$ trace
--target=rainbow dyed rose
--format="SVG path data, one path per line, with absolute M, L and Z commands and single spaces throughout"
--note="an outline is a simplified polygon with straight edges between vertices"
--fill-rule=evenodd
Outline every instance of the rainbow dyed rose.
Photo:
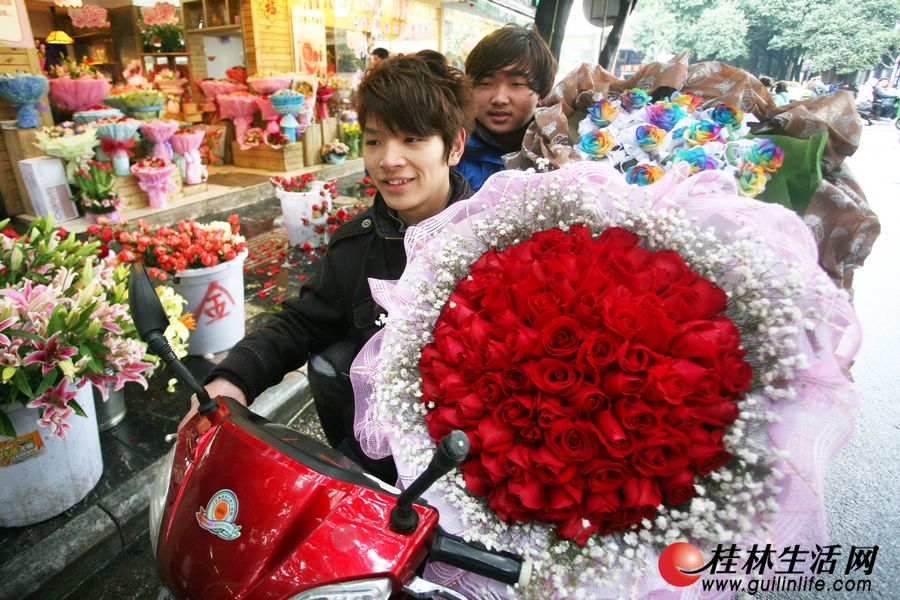
M 630 168 L 626 173 L 626 181 L 630 184 L 642 186 L 651 184 L 663 177 L 664 173 L 663 169 L 658 166 L 644 163 Z
M 689 93 L 681 92 L 674 92 L 670 97 L 671 102 L 678 105 L 684 109 L 688 114 L 700 108 L 705 101 L 704 98 Z
M 642 108 L 651 103 L 651 96 L 645 91 L 639 88 L 633 88 L 622 93 L 619 98 L 622 108 L 629 112 Z
M 743 119 L 743 114 L 741 110 L 735 107 L 724 104 L 720 104 L 711 111 L 710 115 L 714 122 L 723 127 L 727 127 L 731 128 L 738 127 L 741 123 Z
M 704 170 L 709 170 L 716 169 L 718 165 L 717 161 L 711 157 L 709 157 L 703 147 L 697 146 L 690 149 L 681 149 L 676 151 L 672 159 L 672 163 L 687 162 L 691 168 L 691 175 Z
M 706 120 L 702 120 L 692 124 L 684 129 L 683 136 L 690 146 L 696 146 L 703 145 L 710 142 L 719 142 L 723 141 L 721 134 L 721 127 L 713 122 Z
M 766 171 L 772 173 L 776 171 L 782 166 L 784 159 L 784 155 L 783 150 L 768 139 L 756 139 L 754 144 L 745 150 L 744 159 L 750 163 L 761 167 Z
M 599 129 L 582 135 L 579 147 L 581 150 L 593 158 L 600 158 L 605 156 L 614 146 L 615 142 L 611 134 L 606 129 Z
M 681 106 L 670 102 L 661 101 L 645 107 L 646 113 L 650 123 L 667 131 L 669 131 L 682 119 L 687 115 Z
M 606 100 L 602 100 L 595 103 L 587 109 L 587 113 L 594 125 L 598 127 L 606 127 L 618 113 L 619 109 Z
M 764 189 L 767 182 L 767 176 L 763 167 L 755 165 L 745 164 L 739 169 L 737 177 L 738 191 L 740 195 L 750 197 L 757 197 Z
M 662 128 L 651 125 L 642 125 L 636 128 L 635 133 L 636 141 L 641 149 L 648 152 L 656 150 L 663 141 L 667 132 Z

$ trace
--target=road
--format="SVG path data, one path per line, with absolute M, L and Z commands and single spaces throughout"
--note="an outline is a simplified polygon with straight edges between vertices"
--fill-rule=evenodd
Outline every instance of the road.
M 900 519 L 897 508 L 900 489 L 900 371 L 897 364 L 900 353 L 900 244 L 900 133 L 889 124 L 865 126 L 859 152 L 848 160 L 882 224 L 882 233 L 864 267 L 856 275 L 854 300 L 864 333 L 864 341 L 852 371 L 861 399 L 855 434 L 832 464 L 826 479 L 826 503 L 831 541 L 844 547 L 878 545 L 879 549 L 872 577 L 872 592 L 860 595 L 866 598 L 897 598 L 894 578 L 900 571 Z M 156 600 L 159 589 L 150 554 L 148 541 L 146 535 L 114 564 L 76 590 L 72 597 L 102 600 Z M 763 598 L 791 600 L 799 598 L 851 598 L 857 594 L 845 592 L 840 594 L 759 594 Z

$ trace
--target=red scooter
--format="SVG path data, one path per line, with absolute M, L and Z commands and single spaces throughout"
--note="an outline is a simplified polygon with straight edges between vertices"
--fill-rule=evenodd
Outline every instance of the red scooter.
M 530 575 L 530 565 L 511 553 L 491 551 L 441 531 L 438 512 L 419 497 L 428 487 L 463 461 L 470 445 L 465 434 L 456 430 L 443 438 L 428 468 L 403 493 L 370 475 L 340 453 L 311 438 L 258 416 L 230 397 L 210 398 L 170 349 L 163 334 L 168 321 L 143 267 L 134 266 L 129 283 L 130 305 L 137 330 L 153 352 L 168 364 L 201 401 L 198 413 L 182 428 L 151 493 L 150 534 L 159 573 L 168 590 L 176 597 L 194 599 L 385 600 L 389 598 L 444 598 L 467 600 L 462 594 L 420 577 L 427 561 L 443 562 L 508 584 L 524 584 Z

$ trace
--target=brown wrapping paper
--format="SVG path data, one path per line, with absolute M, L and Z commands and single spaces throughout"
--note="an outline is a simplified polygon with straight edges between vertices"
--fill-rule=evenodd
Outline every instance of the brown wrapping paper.
M 858 183 L 844 162 L 858 147 L 862 126 L 850 92 L 842 92 L 776 108 L 768 91 L 755 77 L 743 70 L 718 62 L 705 62 L 689 65 L 686 51 L 665 63 L 649 63 L 627 80 L 618 79 L 601 67 L 584 64 L 567 75 L 542 102 L 523 140 L 522 151 L 503 157 L 508 168 L 523 169 L 537 166 L 537 158 L 547 158 L 552 169 L 580 159 L 571 142 L 577 138 L 577 125 L 600 92 L 604 98 L 614 99 L 626 89 L 641 88 L 659 98 L 678 90 L 704 97 L 711 105 L 725 103 L 757 116 L 763 123 L 758 135 L 770 133 L 806 138 L 819 131 L 827 130 L 828 138 L 822 162 L 823 179 L 802 217 L 814 233 L 818 247 L 820 264 L 840 288 L 851 289 L 853 270 L 862 266 L 880 232 L 880 222 L 868 204 Z

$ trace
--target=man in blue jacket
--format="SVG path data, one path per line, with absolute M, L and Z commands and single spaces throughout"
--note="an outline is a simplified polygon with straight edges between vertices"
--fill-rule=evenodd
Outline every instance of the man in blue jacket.
M 473 80 L 476 120 L 474 131 L 467 141 L 464 154 L 457 168 L 468 181 L 473 191 L 479 190 L 489 176 L 504 169 L 502 155 L 520 150 L 524 135 L 540 99 L 551 91 L 556 71 L 556 62 L 549 47 L 537 32 L 517 25 L 508 24 L 485 37 L 472 50 L 465 63 L 465 72 Z

